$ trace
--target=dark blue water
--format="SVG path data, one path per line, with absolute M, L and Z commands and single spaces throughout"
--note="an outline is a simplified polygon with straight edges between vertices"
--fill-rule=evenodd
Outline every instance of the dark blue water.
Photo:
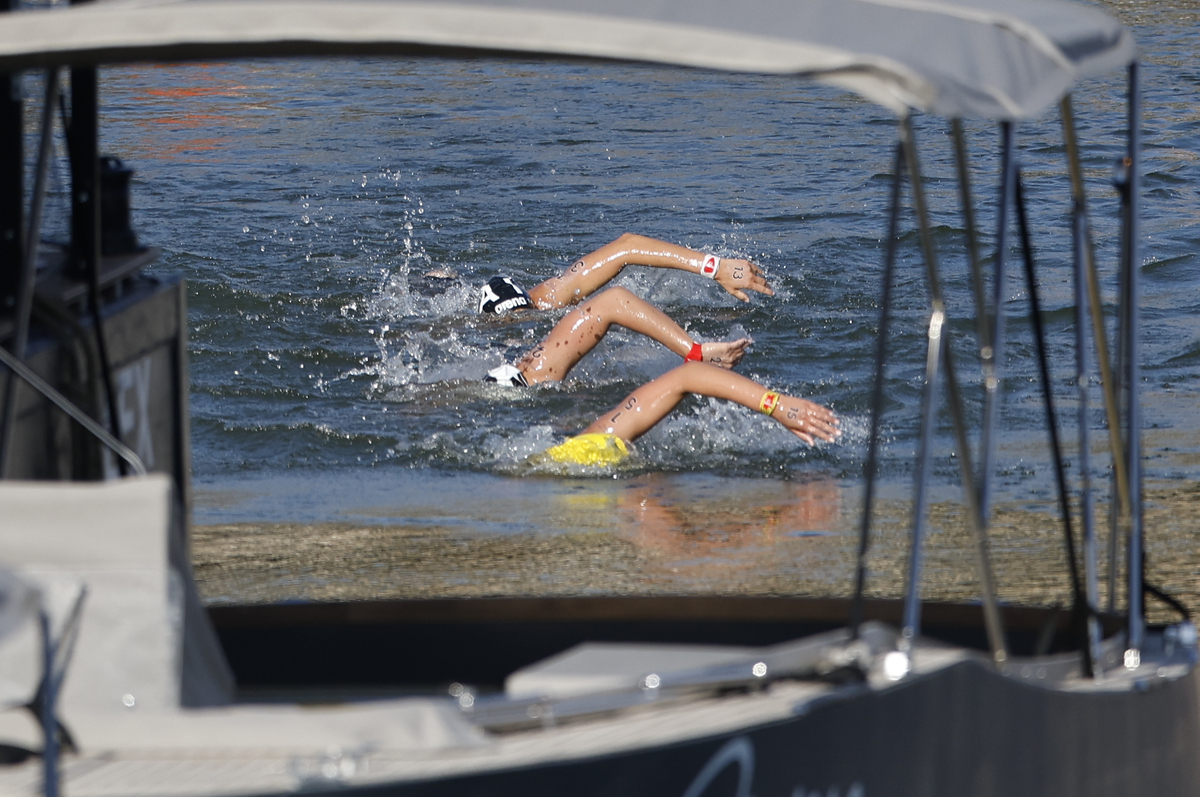
M 555 323 L 554 313 L 504 323 L 475 316 L 476 286 L 498 272 L 532 285 L 627 230 L 761 263 L 778 293 L 742 306 L 712 284 L 681 273 L 630 268 L 619 280 L 705 340 L 751 335 L 756 343 L 740 370 L 766 384 L 828 404 L 842 414 L 843 442 L 809 448 L 756 413 L 708 399 L 692 399 L 638 443 L 641 458 L 632 470 L 602 476 L 635 482 L 649 471 L 739 488 L 750 480 L 825 481 L 856 492 L 863 468 L 895 121 L 888 112 L 839 91 L 785 79 L 633 66 L 430 60 L 313 60 L 118 68 L 103 73 L 103 147 L 136 168 L 134 210 L 140 240 L 166 250 L 156 269 L 185 275 L 190 287 L 192 437 L 199 523 L 243 519 L 329 519 L 417 499 L 469 511 L 473 493 L 578 490 L 580 480 L 529 471 L 525 457 L 576 432 L 638 385 L 676 365 L 679 358 L 634 335 L 616 331 L 560 385 L 512 390 L 479 383 L 484 371 L 530 348 Z M 1200 458 L 1198 289 L 1200 100 L 1198 12 L 1132 3 L 1113 9 L 1132 28 L 1145 56 L 1144 371 L 1149 476 L 1159 480 L 1191 475 Z M 1063 428 L 1073 436 L 1074 410 L 1068 183 L 1057 115 L 1022 125 L 1019 134 Z M 900 255 L 896 332 L 890 340 L 883 475 L 896 490 L 908 485 L 916 446 L 928 299 L 912 213 L 906 211 Z M 1046 497 L 1051 485 L 1028 323 L 1028 298 L 1015 265 L 1005 291 L 1010 326 L 998 476 L 1001 495 Z M 982 411 L 972 306 L 947 126 L 941 119 L 917 119 L 956 352 L 973 421 Z M 1081 84 L 1075 98 L 1106 300 L 1113 317 L 1118 230 L 1110 164 L 1123 152 L 1124 75 Z M 967 123 L 985 252 L 993 249 L 998 132 L 993 124 Z M 958 471 L 946 417 L 938 437 L 937 482 L 951 486 Z M 462 491 L 445 489 L 445 475 L 471 474 Z M 1094 428 L 1101 429 L 1100 390 L 1093 387 Z M 450 281 L 424 277 L 432 268 L 452 272 Z

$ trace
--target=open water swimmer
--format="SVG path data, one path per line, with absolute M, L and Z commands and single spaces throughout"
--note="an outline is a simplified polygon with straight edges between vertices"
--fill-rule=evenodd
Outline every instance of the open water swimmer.
M 668 415 L 688 394 L 711 397 L 732 401 L 771 417 L 809 445 L 814 445 L 817 439 L 832 443 L 841 435 L 840 422 L 832 410 L 810 401 L 773 391 L 748 378 L 724 369 L 703 363 L 688 362 L 636 389 L 616 407 L 596 420 L 580 434 L 546 451 L 542 456 L 555 462 L 604 467 L 618 464 L 631 454 L 630 444 Z
M 521 386 L 563 380 L 572 367 L 601 341 L 614 324 L 649 337 L 690 362 L 701 362 L 722 368 L 732 368 L 742 360 L 751 339 L 699 343 L 665 313 L 621 286 L 597 292 L 620 274 L 625 265 L 636 265 L 684 270 L 712 280 L 741 301 L 749 301 L 748 291 L 774 295 L 761 270 L 750 261 L 716 256 L 640 235 L 626 234 L 583 257 L 559 275 L 545 281 L 526 292 L 509 277 L 494 277 L 482 288 L 479 309 L 482 314 L 496 314 L 533 309 L 549 310 L 579 305 L 563 317 L 540 344 L 514 364 L 501 366 L 489 372 L 487 380 Z

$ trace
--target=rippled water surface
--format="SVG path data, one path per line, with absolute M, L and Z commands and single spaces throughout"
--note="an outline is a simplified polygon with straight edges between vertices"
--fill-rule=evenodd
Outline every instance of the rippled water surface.
M 536 527 L 545 497 L 612 491 L 611 477 L 640 486 L 650 474 L 752 499 L 754 480 L 823 482 L 858 493 L 865 450 L 891 151 L 897 127 L 887 112 L 835 90 L 774 78 L 619 65 L 544 64 L 511 61 L 317 60 L 125 67 L 103 73 L 103 147 L 135 167 L 135 222 L 142 240 L 166 251 L 156 270 L 184 274 L 189 284 L 196 521 L 420 517 L 423 511 L 454 517 L 468 528 Z M 555 313 L 507 321 L 484 319 L 473 313 L 477 286 L 498 272 L 532 285 L 627 230 L 756 261 L 768 272 L 777 295 L 740 305 L 712 284 L 679 272 L 628 268 L 619 281 L 669 313 L 702 340 L 750 335 L 755 342 L 743 373 L 834 407 L 844 419 L 844 441 L 808 449 L 779 427 L 740 407 L 693 398 L 640 442 L 635 468 L 603 477 L 609 485 L 530 470 L 525 458 L 584 427 L 633 388 L 678 363 L 663 347 L 617 330 L 561 384 L 521 390 L 480 383 L 487 369 L 528 349 L 552 327 Z M 1193 474 L 1200 448 L 1196 407 L 1200 330 L 1197 329 L 1200 242 L 1198 12 L 1125 2 L 1110 8 L 1133 27 L 1145 56 L 1144 357 L 1149 473 L 1154 479 Z M 1068 431 L 1073 427 L 1069 204 L 1056 115 L 1022 126 L 1019 136 L 1053 346 L 1055 389 Z M 916 442 L 927 299 L 911 213 L 905 214 L 898 293 L 899 329 L 891 341 L 883 473 L 895 490 L 908 486 Z M 1011 318 L 1000 468 L 1000 494 L 1048 496 L 1050 487 L 1026 298 L 1014 267 L 1005 308 Z M 951 317 L 970 410 L 976 420 L 981 409 L 971 307 L 946 125 L 940 119 L 917 119 Z M 1116 196 L 1107 180 L 1122 149 L 1124 75 L 1084 83 L 1075 96 L 1107 300 L 1115 300 Z M 998 133 L 993 125 L 968 123 L 985 251 L 992 250 Z M 938 440 L 938 483 L 948 490 L 957 469 L 945 419 Z

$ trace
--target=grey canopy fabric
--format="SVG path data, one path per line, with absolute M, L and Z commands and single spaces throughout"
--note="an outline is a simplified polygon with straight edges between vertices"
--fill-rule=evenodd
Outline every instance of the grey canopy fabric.
M 181 59 L 336 54 L 449 54 L 478 53 L 642 61 L 721 70 L 805 76 L 846 87 L 901 114 L 912 108 L 943 115 L 1010 119 L 1034 116 L 1058 99 L 1079 78 L 1127 65 L 1135 57 L 1132 37 L 1122 25 L 1098 9 L 1062 0 L 689 0 L 474 0 L 452 3 L 393 0 L 98 0 L 90 4 L 0 14 L 0 70 L 57 65 Z

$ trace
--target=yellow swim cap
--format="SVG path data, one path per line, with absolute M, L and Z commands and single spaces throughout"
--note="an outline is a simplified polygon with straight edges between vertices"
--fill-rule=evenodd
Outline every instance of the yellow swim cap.
M 616 465 L 629 456 L 630 452 L 624 440 L 612 434 L 602 433 L 593 433 L 576 436 L 544 452 L 545 456 L 557 463 L 565 463 L 599 467 Z

